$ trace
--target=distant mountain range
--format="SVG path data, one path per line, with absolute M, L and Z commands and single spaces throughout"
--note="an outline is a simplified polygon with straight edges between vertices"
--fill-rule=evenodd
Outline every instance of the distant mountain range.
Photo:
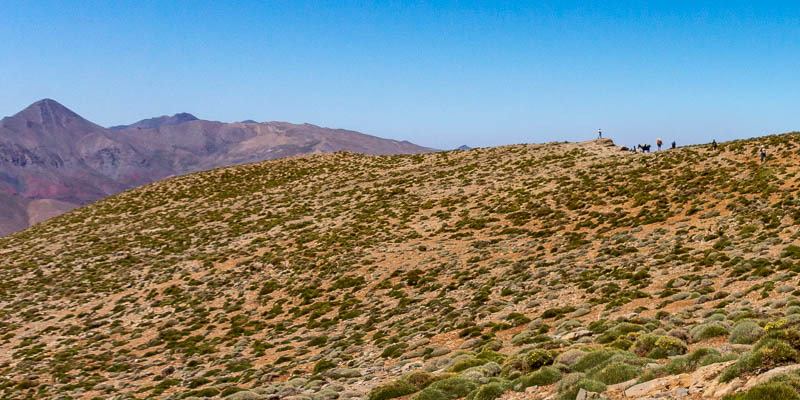
M 434 150 L 405 141 L 390 140 L 342 129 L 330 129 L 308 124 L 295 124 L 280 122 L 257 123 L 252 121 L 230 123 L 202 120 L 186 113 L 147 119 L 132 124 L 105 128 L 91 122 L 53 100 L 44 98 L 16 114 L 0 120 L 0 235 L 11 233 L 79 206 L 130 188 L 172 176 L 220 167 L 291 156 L 344 150 L 367 154 L 412 154 L 429 152 Z

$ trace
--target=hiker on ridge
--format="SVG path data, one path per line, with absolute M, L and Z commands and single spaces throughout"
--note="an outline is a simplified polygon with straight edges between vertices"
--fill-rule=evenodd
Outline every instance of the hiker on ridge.
M 598 139 L 602 139 L 602 129 L 598 129 Z
M 766 148 L 765 146 L 761 146 L 760 151 L 761 162 L 764 163 L 766 159 L 767 154 L 766 153 Z
M 661 150 L 662 142 L 661 138 L 659 138 L 657 139 L 657 143 L 658 151 L 660 151 Z
M 717 143 L 715 139 L 712 142 L 712 149 L 715 150 L 717 149 Z
M 671 144 L 671 147 L 673 150 L 676 149 L 676 142 L 673 140 Z

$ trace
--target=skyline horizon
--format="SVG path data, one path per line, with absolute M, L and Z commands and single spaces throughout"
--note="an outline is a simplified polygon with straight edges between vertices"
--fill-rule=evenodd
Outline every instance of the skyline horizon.
M 512 143 L 589 139 L 600 126 L 625 144 L 661 136 L 685 143 L 748 137 L 799 129 L 800 117 L 794 106 L 800 102 L 800 78 L 793 67 L 800 62 L 800 9 L 782 1 L 750 2 L 675 1 L 598 3 L 570 0 L 552 3 L 513 0 L 501 3 L 484 0 L 390 3 L 287 1 L 221 3 L 206 0 L 192 1 L 117 3 L 92 0 L 76 4 L 47 0 L 11 4 L 4 10 L 11 23 L 0 25 L 0 53 L 6 55 L 0 67 L 0 110 L 10 112 L 44 97 L 58 99 L 104 127 L 184 111 L 217 121 L 279 120 L 350 129 L 382 137 L 400 138 L 429 147 L 448 148 L 464 142 L 477 148 Z
M 458 150 L 459 147 L 466 146 L 474 148 L 504 146 L 520 144 L 531 144 L 561 142 L 570 142 L 577 143 L 598 139 L 596 130 L 593 137 L 587 135 L 585 139 L 565 140 L 552 140 L 523 142 L 503 143 L 487 146 L 480 146 L 465 142 L 451 144 L 448 148 L 427 146 L 423 143 L 417 143 L 402 137 L 394 137 L 384 136 L 347 127 L 321 125 L 305 121 L 292 121 L 276 119 L 267 120 L 250 118 L 237 121 L 230 121 L 215 119 L 208 119 L 193 112 L 184 110 L 173 113 L 154 115 L 122 123 L 116 123 L 109 125 L 100 124 L 66 104 L 52 97 L 45 97 L 32 102 L 10 114 L 2 115 L 2 119 L 11 117 L 43 101 L 53 101 L 90 122 L 106 129 L 128 126 L 145 120 L 166 117 L 172 117 L 182 114 L 187 114 L 200 120 L 224 123 L 244 123 L 251 120 L 257 123 L 285 123 L 297 125 L 310 125 L 328 129 L 353 131 L 385 139 L 409 142 L 436 150 L 443 151 Z M 679 143 L 675 142 L 678 147 L 710 144 L 714 139 L 719 143 L 729 141 L 792 133 L 798 132 L 799 130 L 788 130 L 781 132 L 769 132 L 753 135 L 747 135 L 740 137 L 729 137 L 713 138 L 707 141 Z M 655 136 L 649 139 L 635 143 L 634 146 L 641 144 L 655 144 L 657 139 L 662 139 L 664 143 L 664 150 L 667 150 L 670 144 L 674 139 L 665 139 L 661 137 Z M 608 131 L 603 128 L 597 128 L 603 132 L 603 139 L 611 139 L 615 145 L 631 148 L 627 144 L 608 136 Z

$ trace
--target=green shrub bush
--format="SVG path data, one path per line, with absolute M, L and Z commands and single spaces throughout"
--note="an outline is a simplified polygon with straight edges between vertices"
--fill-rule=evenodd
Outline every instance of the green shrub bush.
M 610 343 L 614 341 L 621 336 L 634 332 L 642 331 L 644 328 L 643 326 L 625 322 L 617 325 L 612 328 L 608 329 L 601 335 L 596 339 L 596 343 L 605 344 Z
M 482 350 L 476 357 L 476 358 L 485 360 L 495 362 L 501 365 L 507 357 L 505 355 L 491 350 Z
M 499 382 L 494 382 L 483 385 L 473 392 L 468 395 L 467 400 L 493 400 L 503 395 L 506 390 L 506 386 Z
M 771 338 L 764 338 L 755 346 L 753 351 L 742 356 L 739 361 L 727 369 L 721 374 L 720 381 L 727 382 L 737 377 L 759 371 L 765 371 L 780 365 L 798 361 L 798 352 L 788 344 L 782 341 Z
M 754 347 L 754 350 L 761 353 L 765 362 L 767 365 L 774 366 L 789 362 L 798 361 L 798 352 L 789 344 L 781 340 L 770 338 L 764 338 L 757 343 Z
M 639 367 L 622 362 L 612 362 L 597 372 L 592 374 L 591 378 L 608 385 L 616 384 L 630 380 L 639 376 L 642 371 Z
M 612 357 L 616 353 L 613 351 L 606 350 L 597 350 L 590 352 L 586 354 L 577 361 L 571 368 L 572 371 L 582 372 L 599 366 L 605 362 Z
M 735 344 L 750 344 L 754 343 L 767 332 L 755 322 L 750 320 L 744 320 L 735 324 L 731 331 L 729 338 L 729 342 Z
M 715 337 L 723 336 L 729 334 L 728 329 L 721 325 L 713 324 L 703 324 L 694 328 L 690 333 L 693 341 L 697 342 Z
M 530 370 L 535 370 L 539 368 L 544 366 L 553 364 L 556 354 L 555 352 L 546 350 L 534 350 L 527 355 L 525 359 Z
M 789 385 L 782 383 L 768 383 L 753 387 L 746 392 L 725 396 L 722 400 L 800 400 L 800 395 Z
M 417 371 L 409 374 L 404 378 L 405 381 L 415 386 L 419 390 L 423 389 L 439 378 L 435 375 L 431 373 L 421 371 Z
M 324 372 L 337 366 L 337 364 L 332 361 L 325 359 L 321 359 L 314 365 L 313 372 L 314 374 L 318 374 Z
M 432 383 L 418 394 L 415 398 L 421 400 L 425 398 L 433 398 L 432 396 L 438 395 L 437 391 L 444 394 L 447 399 L 455 399 L 467 396 L 469 393 L 478 388 L 478 384 L 471 380 L 460 376 L 456 376 L 436 381 Z
M 552 384 L 559 381 L 561 378 L 561 373 L 557 368 L 550 366 L 546 366 L 541 368 L 537 371 L 529 375 L 524 375 L 514 380 L 511 386 L 515 391 L 524 391 L 527 387 L 536 386 L 544 386 Z
M 431 388 L 429 387 L 419 392 L 414 398 L 414 400 L 446 400 L 451 399 L 445 393 L 440 390 Z
M 679 355 L 685 354 L 688 348 L 686 343 L 675 337 L 669 336 L 660 336 L 649 334 L 644 334 L 639 337 L 632 348 L 632 352 L 639 356 L 659 359 Z
M 689 355 L 682 357 L 671 358 L 663 368 L 668 374 L 675 375 L 683 373 L 687 373 L 695 371 L 699 367 L 709 365 L 714 363 L 728 361 L 736 359 L 736 356 L 732 354 L 723 355 L 715 349 L 711 348 L 698 348 Z
M 368 400 L 385 400 L 400 397 L 417 392 L 417 388 L 413 385 L 403 380 L 398 380 L 385 385 L 374 388 L 368 395 Z
M 474 358 L 470 358 L 462 360 L 457 362 L 448 368 L 448 372 L 458 373 L 470 368 L 482 365 L 487 363 L 491 361 L 486 359 Z

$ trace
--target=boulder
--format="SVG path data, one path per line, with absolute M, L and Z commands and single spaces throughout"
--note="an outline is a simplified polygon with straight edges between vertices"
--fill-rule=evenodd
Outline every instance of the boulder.
M 324 375 L 334 379 L 343 378 L 356 378 L 362 376 L 360 370 L 353 368 L 348 368 L 339 367 L 328 370 L 324 374 Z

